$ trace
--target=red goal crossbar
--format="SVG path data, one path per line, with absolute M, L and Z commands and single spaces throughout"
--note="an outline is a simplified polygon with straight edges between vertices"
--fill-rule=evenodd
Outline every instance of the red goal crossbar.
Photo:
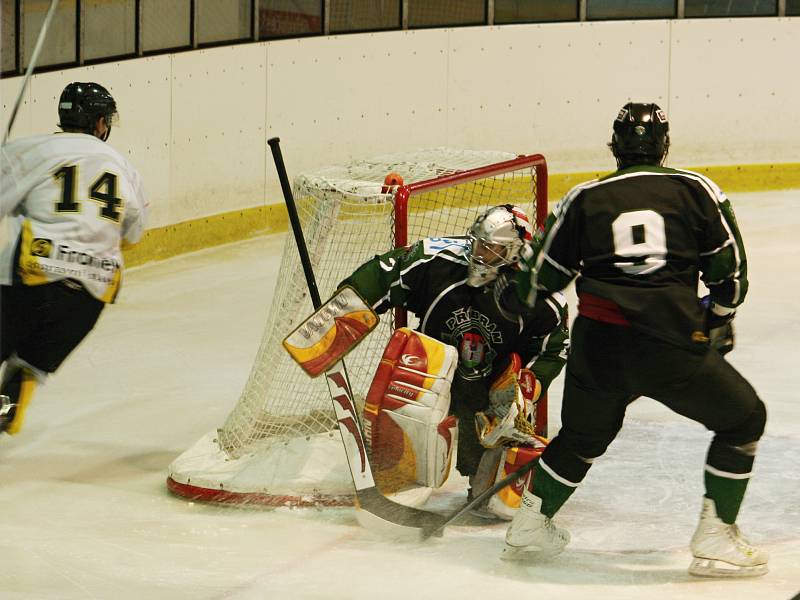
M 548 184 L 547 164 L 544 156 L 540 154 L 521 155 L 513 159 L 478 168 L 458 172 L 418 182 L 400 186 L 394 195 L 394 209 L 395 219 L 394 248 L 408 246 L 408 216 L 409 206 L 414 197 L 441 189 L 528 168 L 535 170 L 535 187 L 532 191 L 535 195 L 535 228 L 543 228 L 548 212 L 547 204 Z M 534 424 L 537 434 L 547 437 L 547 398 L 545 393 L 537 403 L 536 415 Z M 396 309 L 394 316 L 396 328 L 407 325 L 407 315 L 405 309 Z

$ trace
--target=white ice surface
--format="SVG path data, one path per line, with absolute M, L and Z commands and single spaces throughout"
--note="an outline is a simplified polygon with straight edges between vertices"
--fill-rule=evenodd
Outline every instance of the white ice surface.
M 574 537 L 562 557 L 533 567 L 507 564 L 498 559 L 506 526 L 469 523 L 450 527 L 442 538 L 422 543 L 398 543 L 380 538 L 356 525 L 353 509 L 265 510 L 204 506 L 169 496 L 164 484 L 167 464 L 207 432 L 220 425 L 237 400 L 252 363 L 277 274 L 283 236 L 272 236 L 188 255 L 129 271 L 119 303 L 105 311 L 96 329 L 34 399 L 22 434 L 0 437 L 0 599 L 351 599 L 506 598 L 650 600 L 721 599 L 787 600 L 800 591 L 800 404 L 797 382 L 800 330 L 800 191 L 731 195 L 749 254 L 751 291 L 737 318 L 737 348 L 730 357 L 768 404 L 769 420 L 740 520 L 744 532 L 771 552 L 770 574 L 753 580 L 703 580 L 688 576 L 688 544 L 700 507 L 704 453 L 710 436 L 701 426 L 682 419 L 647 398 L 633 404 L 621 434 L 556 518 Z M 463 481 L 456 477 L 432 501 L 434 508 L 449 510 L 463 502 Z M 558 429 L 561 380 L 556 381 L 551 392 L 551 430 Z

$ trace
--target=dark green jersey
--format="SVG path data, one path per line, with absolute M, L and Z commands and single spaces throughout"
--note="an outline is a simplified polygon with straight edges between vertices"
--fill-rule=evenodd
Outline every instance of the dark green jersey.
M 458 371 L 464 379 L 492 378 L 503 368 L 510 352 L 518 352 L 525 364 L 529 364 L 545 388 L 558 373 L 566 358 L 567 333 L 566 303 L 562 294 L 544 296 L 522 314 L 510 314 L 499 309 L 495 300 L 493 284 L 477 288 L 466 285 L 468 271 L 466 253 L 469 241 L 465 238 L 429 238 L 417 242 L 409 248 L 397 249 L 375 257 L 363 265 L 340 285 L 352 285 L 380 314 L 394 307 L 405 307 L 419 319 L 419 331 L 458 348 L 460 357 Z
M 561 291 L 575 276 L 579 298 L 585 294 L 617 306 L 630 325 L 655 336 L 683 345 L 692 345 L 703 328 L 704 312 L 698 301 L 698 279 L 702 278 L 716 304 L 733 308 L 743 302 L 747 289 L 746 258 L 737 224 L 729 201 L 717 186 L 705 176 L 692 172 L 653 166 L 638 166 L 620 170 L 605 178 L 584 183 L 573 188 L 555 208 L 547 223 L 541 247 L 528 265 L 532 271 L 520 280 L 519 294 L 529 301 L 536 297 L 536 290 Z

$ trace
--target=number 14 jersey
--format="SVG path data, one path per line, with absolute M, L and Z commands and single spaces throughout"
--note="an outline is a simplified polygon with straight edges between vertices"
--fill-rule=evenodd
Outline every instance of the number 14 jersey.
M 132 244 L 140 239 L 146 222 L 147 207 L 139 174 L 129 161 L 109 145 L 90 135 L 78 133 L 59 133 L 21 138 L 4 146 L 0 160 L 0 219 L 5 218 L 6 238 L 0 252 L 0 283 L 7 285 L 15 281 L 28 285 L 37 285 L 64 279 L 78 281 L 94 296 L 104 302 L 113 302 L 120 287 L 123 262 L 120 246 L 123 239 Z

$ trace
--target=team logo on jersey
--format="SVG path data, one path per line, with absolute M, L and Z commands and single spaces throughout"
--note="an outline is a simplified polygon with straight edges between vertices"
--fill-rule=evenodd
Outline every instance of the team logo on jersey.
M 457 369 L 461 376 L 468 380 L 481 378 L 490 372 L 493 362 L 498 354 L 492 345 L 503 344 L 503 333 L 490 318 L 471 307 L 455 309 L 445 323 L 447 330 L 442 332 L 442 341 L 459 348 L 459 358 Z
M 460 355 L 461 363 L 468 368 L 473 369 L 479 366 L 483 361 L 486 354 L 486 345 L 484 339 L 480 334 L 470 332 L 463 335 L 460 346 Z
M 44 258 L 48 258 L 51 256 L 53 248 L 53 244 L 52 240 L 44 238 L 34 238 L 31 243 L 30 251 L 31 255 Z

